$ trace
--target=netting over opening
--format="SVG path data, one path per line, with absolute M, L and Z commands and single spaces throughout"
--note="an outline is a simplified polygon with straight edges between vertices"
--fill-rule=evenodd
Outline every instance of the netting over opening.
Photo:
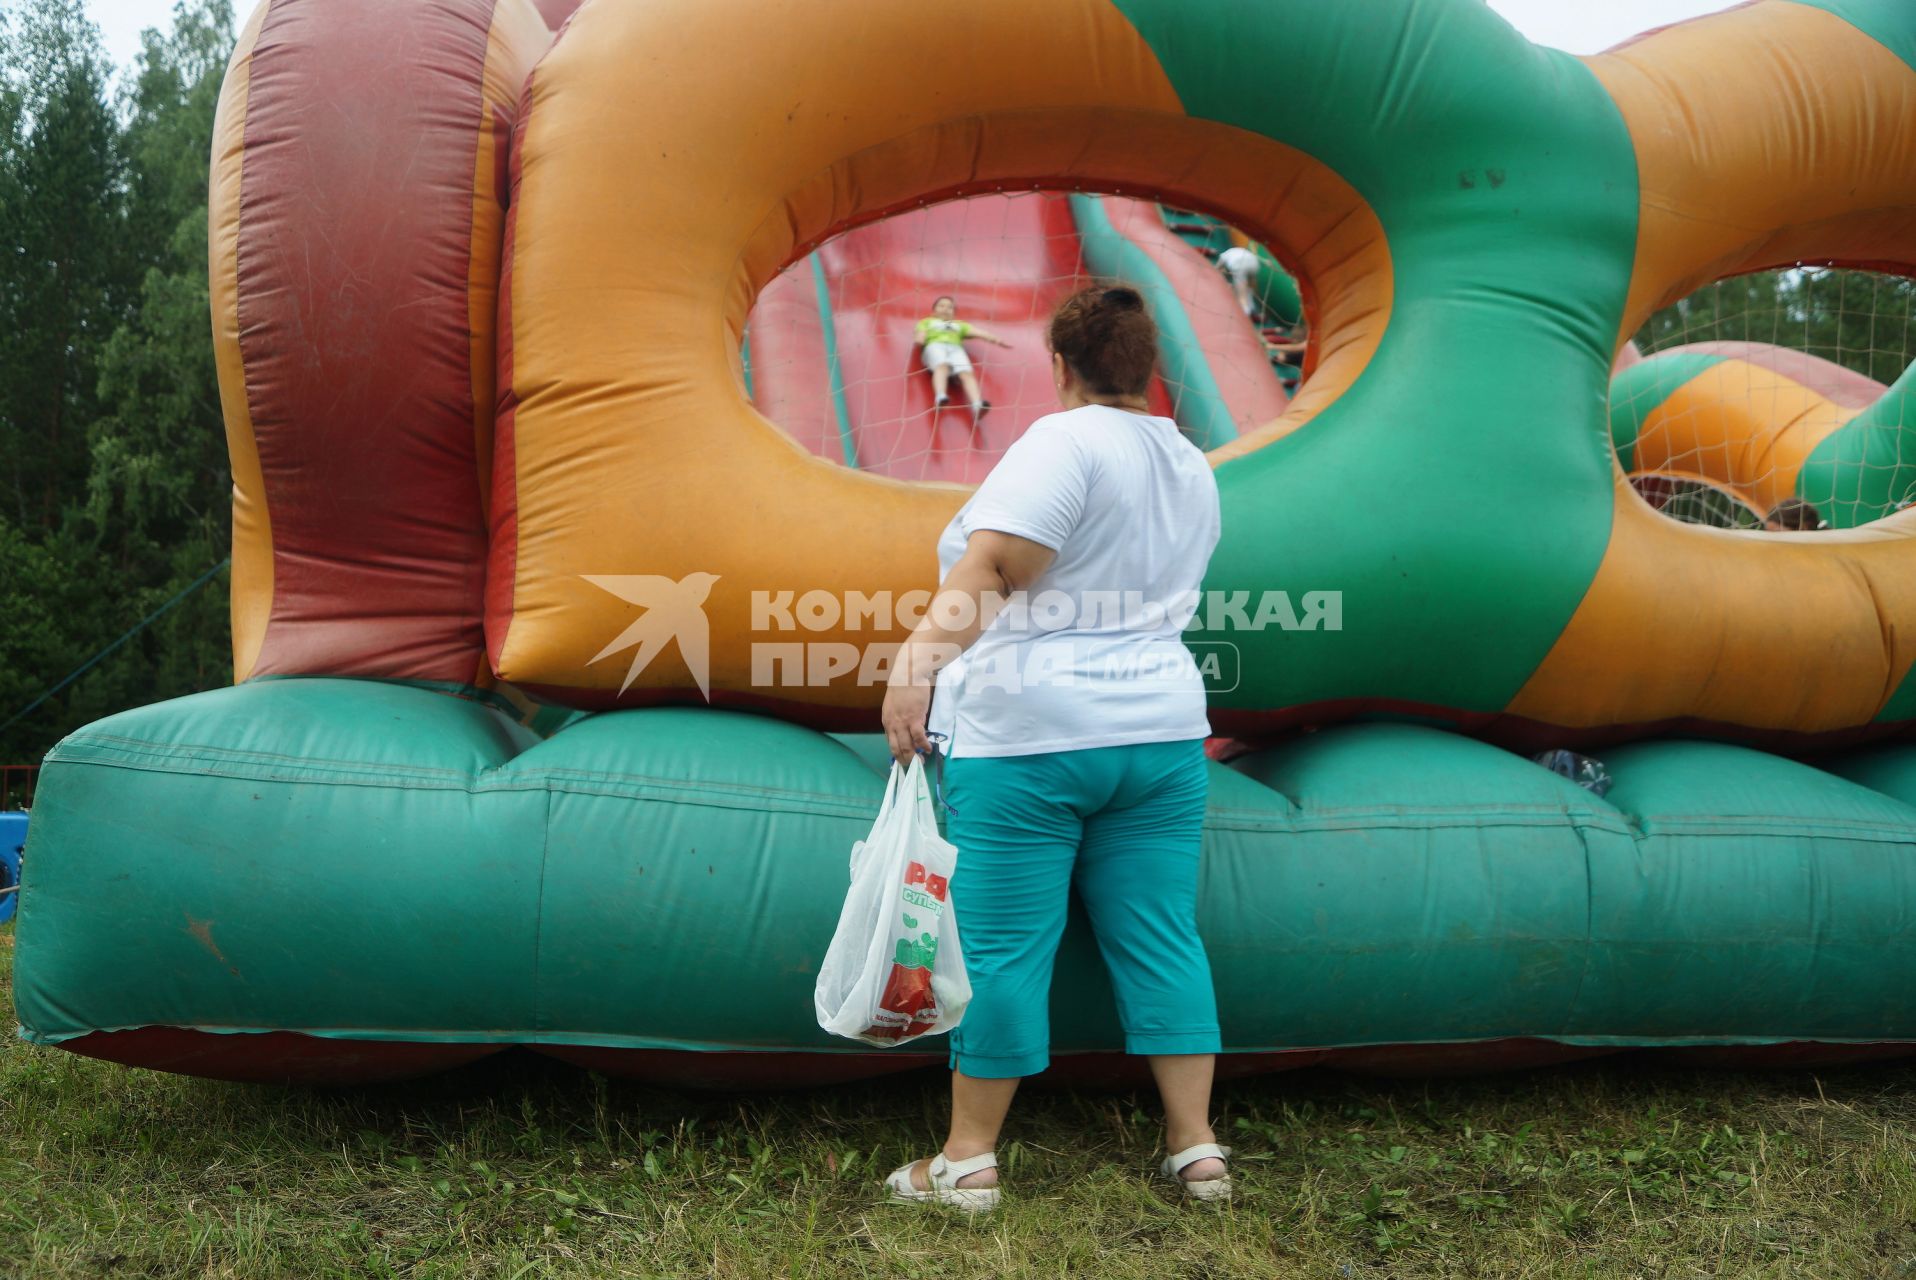
M 1775 526 L 1853 528 L 1916 503 L 1916 305 L 1916 282 L 1864 271 L 1801 267 L 1720 281 L 1655 314 L 1618 361 L 1611 388 L 1611 431 L 1625 474 L 1650 504 L 1672 518 L 1721 527 Z
M 1093 280 L 1127 283 L 1141 290 L 1161 331 L 1160 366 L 1150 391 L 1151 405 L 1208 450 L 1279 417 L 1300 377 L 1305 331 L 1297 286 L 1262 249 L 1214 219 L 1140 200 L 1051 191 L 972 197 L 920 209 L 844 233 L 786 269 L 762 292 L 748 322 L 744 356 L 748 392 L 760 411 L 815 454 L 852 466 L 905 479 L 976 483 L 1032 421 L 1057 409 L 1044 328 L 1056 303 Z M 947 404 L 938 410 L 919 328 L 944 295 L 952 299 L 951 323 L 976 327 L 960 339 L 964 358 L 948 360 Z M 960 369 L 968 362 L 987 409 L 974 415 Z

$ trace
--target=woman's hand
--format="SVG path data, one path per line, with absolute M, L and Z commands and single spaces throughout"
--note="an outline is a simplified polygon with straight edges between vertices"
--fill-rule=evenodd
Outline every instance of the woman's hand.
M 908 766 L 915 753 L 929 751 L 932 746 L 925 730 L 932 692 L 930 682 L 902 679 L 889 684 L 880 715 L 891 752 L 900 766 Z

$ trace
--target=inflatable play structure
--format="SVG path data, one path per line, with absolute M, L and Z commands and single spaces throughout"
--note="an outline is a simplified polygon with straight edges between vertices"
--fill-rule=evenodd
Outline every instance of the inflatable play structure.
M 1030 422 L 1057 409 L 1043 327 L 1058 302 L 1095 277 L 1138 287 L 1159 324 L 1164 371 L 1150 389 L 1154 410 L 1177 419 L 1196 442 L 1213 447 L 1280 416 L 1289 401 L 1254 329 L 1245 323 L 1225 279 L 1178 235 L 1155 203 L 1078 194 L 976 196 L 911 211 L 839 236 L 776 277 L 760 294 L 744 342 L 746 387 L 756 409 L 809 450 L 857 469 L 907 479 L 977 483 Z M 992 330 L 1012 344 L 981 359 L 994 408 L 973 435 L 957 423 L 927 425 L 932 396 L 929 378 L 914 375 L 913 326 L 928 300 L 946 292 L 989 304 Z M 1273 291 L 1290 281 L 1274 270 Z
M 1916 365 L 1890 388 L 1828 360 L 1766 343 L 1719 341 L 1671 347 L 1617 372 L 1610 388 L 1610 422 L 1619 463 L 1633 476 L 1683 477 L 1728 494 L 1741 509 L 1759 517 L 1787 498 L 1800 498 L 1816 506 L 1833 528 L 1850 528 L 1878 520 L 1916 499 Z
M 41 778 L 19 923 L 16 1003 L 29 1039 L 126 1063 L 235 1079 L 359 1080 L 419 1074 L 520 1045 L 616 1074 L 715 1084 L 845 1080 L 941 1059 L 829 1041 L 813 1024 L 810 988 L 883 782 L 874 667 L 935 583 L 934 541 L 978 467 L 896 474 L 897 445 L 864 434 L 844 376 L 920 399 L 902 332 L 935 291 L 962 291 L 980 323 L 1043 313 L 1016 264 L 908 263 L 909 287 L 860 299 L 854 274 L 900 220 L 1009 215 L 947 202 L 1047 190 L 1026 208 L 1103 275 L 1172 279 L 1169 206 L 1242 230 L 1298 283 L 1312 347 L 1298 394 L 1219 376 L 1222 330 L 1165 355 L 1181 425 L 1210 449 L 1225 525 L 1191 643 L 1217 673 L 1203 909 L 1232 1073 L 1327 1061 L 1365 1070 L 1463 1070 L 1646 1047 L 1722 1061 L 1827 1061 L 1916 1050 L 1916 511 L 1889 510 L 1915 427 L 1906 400 L 1750 350 L 1617 359 L 1652 311 L 1722 277 L 1803 263 L 1916 271 L 1916 16 L 1903 0 L 1758 0 L 1582 59 L 1531 45 L 1478 1 L 1236 5 L 1207 0 L 974 0 L 960 40 L 928 42 L 919 9 L 846 0 L 772 23 L 748 0 L 267 0 L 246 25 L 220 100 L 210 209 L 215 342 L 235 482 L 232 688 L 118 714 L 61 742 Z M 1791 460 L 1749 495 L 1838 496 L 1835 531 L 1771 535 L 1689 526 L 1653 511 L 1627 479 L 1678 453 L 1671 431 L 1731 433 L 1726 409 L 1673 422 L 1669 401 L 1739 403 Z M 1069 933 L 1053 993 L 1058 1071 L 1089 1070 L 1120 1044 L 1101 964 L 1083 928 Z M 1614 783 L 1601 797 L 1530 760 L 1557 746 L 1598 755 Z M 988 459 L 1043 405 L 1021 395 L 977 448 Z M 525 726 L 527 701 L 581 712 L 547 735 Z M 1742 367 L 1784 373 L 1800 391 L 1755 397 Z M 1611 365 L 1649 385 L 1618 410 Z M 1714 484 L 1754 486 L 1728 457 Z

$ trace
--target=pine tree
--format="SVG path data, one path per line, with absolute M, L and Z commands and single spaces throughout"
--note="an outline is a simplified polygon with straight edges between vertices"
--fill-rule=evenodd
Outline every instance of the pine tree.
M 0 367 L 0 418 L 10 426 L 13 515 L 20 523 L 51 530 L 59 523 L 65 498 L 81 490 L 87 467 L 86 427 L 97 415 L 98 360 L 101 347 L 125 313 L 134 283 L 122 233 L 124 202 L 117 122 L 106 99 L 107 70 L 96 31 L 85 18 L 78 0 L 37 0 L 21 14 L 12 46 L 18 117 L 5 160 L 11 247 L 6 282 L 8 349 Z
M 13 234 L 0 274 L 0 321 L 15 339 L 0 350 L 0 563 L 8 567 L 9 611 L 0 632 L 0 723 L 225 557 L 229 541 L 230 487 L 210 342 L 205 211 L 213 109 L 233 35 L 227 0 L 196 0 L 178 5 L 170 34 L 148 31 L 115 113 L 107 99 L 108 68 L 76 0 L 33 0 L 0 34 L 0 212 Z M 67 730 L 119 709 L 227 683 L 230 663 L 224 582 L 217 580 L 32 714 L 0 732 L 0 761 L 34 760 Z

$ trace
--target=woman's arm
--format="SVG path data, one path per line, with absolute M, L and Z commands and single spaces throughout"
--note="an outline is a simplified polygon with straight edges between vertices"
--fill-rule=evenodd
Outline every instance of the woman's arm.
M 914 752 L 930 750 L 926 721 L 936 672 L 974 643 L 1012 593 L 1030 588 L 1057 556 L 1053 549 L 1031 539 L 992 530 L 980 530 L 969 537 L 966 549 L 938 590 L 923 619 L 899 649 L 894 661 L 881 716 L 891 752 L 900 764 L 908 764 Z

